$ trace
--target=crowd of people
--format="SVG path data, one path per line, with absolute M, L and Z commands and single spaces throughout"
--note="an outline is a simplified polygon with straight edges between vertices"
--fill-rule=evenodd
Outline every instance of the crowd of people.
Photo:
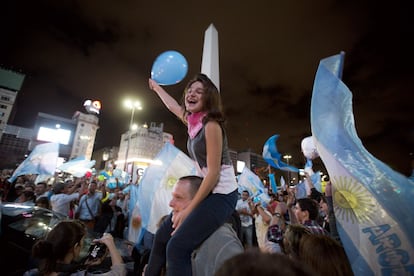
M 297 264 L 306 264 L 306 271 L 312 275 L 353 275 L 343 247 L 336 232 L 332 203 L 331 185 L 329 181 L 323 194 L 313 189 L 307 198 L 295 199 L 295 189 L 290 188 L 286 191 L 280 190 L 275 193 L 269 189 L 270 201 L 264 207 L 262 202 L 257 200 L 246 190 L 242 191 L 233 212 L 221 226 L 199 244 L 195 245 L 190 255 L 192 275 L 218 275 L 233 268 L 222 268 L 230 265 L 232 266 L 247 256 L 266 259 L 284 255 L 292 260 L 292 270 L 296 269 Z M 108 233 L 111 237 L 128 238 L 125 234 L 128 223 L 129 206 L 127 189 L 109 189 L 105 183 L 93 178 L 81 178 L 69 179 L 51 184 L 44 182 L 34 183 L 25 176 L 20 176 L 9 188 L 7 193 L 3 193 L 2 200 L 50 209 L 67 217 L 66 225 L 61 227 L 84 229 L 75 235 L 79 237 L 70 248 L 80 242 L 86 231 L 98 233 Z M 167 216 L 160 219 L 158 231 L 154 234 L 147 232 L 146 259 L 139 249 L 142 244 L 138 244 L 132 249 L 136 253 L 131 255 L 131 260 L 135 262 L 135 269 L 130 273 L 136 275 L 166 275 L 168 245 L 174 231 L 173 216 L 178 214 L 189 206 L 201 185 L 203 178 L 198 176 L 185 176 L 178 180 L 173 189 L 170 205 L 172 212 Z M 41 269 L 56 269 L 56 267 L 44 264 L 51 261 L 46 259 Z M 38 244 L 33 256 L 44 256 Z M 65 247 L 59 254 L 66 252 L 61 258 L 65 259 L 69 249 Z M 118 266 L 118 272 L 127 273 L 124 266 L 120 271 Z M 69 227 L 70 221 L 80 223 Z M 31 197 L 23 195 L 30 192 Z M 251 267 L 248 269 L 259 269 L 259 267 Z M 58 241 L 55 236 L 52 241 Z M 74 250 L 71 254 L 74 260 Z M 239 256 L 246 253 L 245 257 Z M 60 261 L 55 259 L 55 263 Z
M 149 86 L 171 112 L 188 126 L 188 153 L 197 166 L 198 176 L 186 176 L 179 179 L 174 187 L 169 205 L 173 212 L 159 220 L 157 233 L 143 232 L 142 237 L 132 250 L 131 257 L 135 262 L 133 275 L 251 275 L 273 275 L 279 273 L 286 275 L 354 275 L 336 230 L 332 200 L 331 183 L 327 185 L 324 193 L 318 192 L 312 185 L 310 178 L 305 177 L 312 189 L 307 198 L 296 198 L 295 189 L 268 191 L 271 201 L 265 206 L 247 190 L 238 193 L 238 186 L 229 154 L 219 90 L 206 75 L 199 74 L 188 83 L 180 104 L 153 80 L 149 79 Z M 93 177 L 56 180 L 52 183 L 40 182 L 36 184 L 22 175 L 9 187 L 4 187 L 3 200 L 49 208 L 71 220 L 60 222 L 48 235 L 45 240 L 38 241 L 33 248 L 33 256 L 44 259 L 38 269 L 44 275 L 57 275 L 61 268 L 71 264 L 76 257 L 86 230 L 105 234 L 95 243 L 103 243 L 107 246 L 112 262 L 111 275 L 126 275 L 127 271 L 113 243 L 113 237 L 127 238 L 124 233 L 130 218 L 128 199 L 128 189 L 117 188 L 109 190 L 105 182 Z M 73 231 L 62 246 L 57 227 L 62 231 Z M 78 275 L 71 269 L 69 275 Z
M 2 201 L 9 202 L 13 202 L 30 206 L 37 206 L 53 210 L 54 212 L 71 219 L 77 219 L 83 222 L 89 230 L 99 233 L 109 232 L 113 233 L 116 237 L 123 237 L 128 217 L 128 193 L 123 191 L 121 187 L 110 189 L 106 185 L 105 181 L 101 181 L 96 178 L 88 178 L 84 177 L 78 178 L 66 175 L 67 178 L 57 177 L 56 180 L 43 181 L 35 183 L 32 175 L 23 175 L 18 177 L 14 183 L 9 183 L 4 179 L 2 185 Z

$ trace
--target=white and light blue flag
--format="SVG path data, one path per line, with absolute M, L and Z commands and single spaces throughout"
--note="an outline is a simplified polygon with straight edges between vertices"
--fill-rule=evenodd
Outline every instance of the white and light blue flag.
M 355 275 L 414 275 L 414 184 L 405 176 L 395 171 L 369 153 L 364 147 L 356 132 L 352 106 L 352 93 L 341 79 L 344 53 L 321 60 L 317 72 L 314 83 L 311 105 L 311 129 L 318 152 L 328 171 L 333 187 L 334 210 L 341 240 L 351 264 Z
M 17 177 L 23 175 L 29 174 L 48 175 L 54 175 L 56 168 L 58 159 L 59 151 L 59 143 L 44 143 L 36 146 L 30 154 L 18 167 L 13 174 L 8 180 L 10 183 L 14 182 Z
M 278 192 L 277 185 L 276 181 L 275 176 L 273 173 L 269 173 L 268 176 L 270 184 L 271 190 L 272 188 L 272 193 L 275 194 Z
M 263 184 L 259 177 L 248 168 L 245 166 L 242 171 L 242 172 L 238 177 L 238 189 L 239 193 L 241 193 L 245 190 L 249 191 L 250 196 L 256 196 L 259 194 L 263 193 L 265 189 Z
M 283 176 L 281 176 L 280 179 L 280 183 L 282 190 L 282 191 L 286 191 L 287 190 L 286 187 L 286 182 Z
M 260 200 L 265 206 L 270 200 L 269 194 L 265 193 L 266 190 L 263 183 L 257 175 L 248 168 L 245 166 L 243 169 L 242 173 L 238 176 L 238 190 L 240 194 L 241 192 L 245 190 L 249 191 L 250 196 L 256 197 L 260 198 Z
M 280 136 L 277 134 L 272 136 L 265 142 L 262 155 L 264 159 L 268 164 L 274 168 L 286 171 L 297 172 L 300 170 L 293 166 L 291 166 L 282 161 L 282 156 L 278 151 L 276 144 L 277 140 Z
M 81 177 L 85 176 L 86 172 L 92 172 L 91 168 L 95 165 L 96 161 L 94 160 L 86 160 L 85 156 L 80 156 L 76 158 L 75 158 L 64 163 L 56 168 L 64 172 L 71 174 L 76 177 Z
M 179 178 L 188 175 L 197 175 L 197 173 L 194 161 L 184 153 L 170 143 L 165 143 L 163 147 L 154 160 L 159 161 L 159 163 L 151 164 L 145 171 L 138 188 L 138 193 L 136 201 L 140 210 L 142 219 L 142 227 L 146 229 L 151 233 L 155 233 L 157 229 L 157 224 L 161 217 L 170 213 L 171 209 L 169 203 L 172 197 L 172 188 Z
M 311 159 L 307 158 L 307 161 L 304 167 L 304 171 L 309 174 L 310 180 L 315 188 L 315 189 L 321 193 L 322 193 L 321 175 L 319 170 L 315 173 L 313 170 L 313 163 Z
M 296 199 L 306 198 L 308 195 L 308 189 L 307 185 L 305 181 L 301 181 L 297 183 L 295 187 L 295 195 Z

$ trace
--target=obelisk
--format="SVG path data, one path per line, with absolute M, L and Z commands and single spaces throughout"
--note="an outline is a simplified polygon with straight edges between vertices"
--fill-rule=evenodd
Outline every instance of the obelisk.
M 203 52 L 202 59 L 201 72 L 207 75 L 211 79 L 220 92 L 219 64 L 219 54 L 218 37 L 218 33 L 216 29 L 212 23 L 205 32 L 204 41 Z

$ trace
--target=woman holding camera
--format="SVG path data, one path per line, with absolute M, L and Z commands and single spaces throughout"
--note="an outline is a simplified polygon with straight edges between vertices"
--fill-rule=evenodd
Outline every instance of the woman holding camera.
M 39 268 L 36 272 L 30 271 L 24 275 L 46 275 L 51 276 L 64 274 L 65 275 L 85 275 L 87 271 L 88 266 L 100 264 L 106 256 L 107 251 L 101 258 L 91 258 L 88 256 L 87 261 L 83 264 L 76 263 L 84 243 L 84 239 L 87 232 L 85 225 L 82 223 L 74 220 L 60 221 L 48 234 L 44 240 L 40 240 L 35 243 L 32 249 L 32 253 L 33 257 L 40 260 Z M 100 239 L 96 239 L 92 242 L 99 244 L 104 244 L 110 255 L 112 263 L 111 270 L 101 274 L 110 275 L 126 275 L 126 269 L 121 256 L 115 245 L 113 238 L 110 234 L 106 233 Z

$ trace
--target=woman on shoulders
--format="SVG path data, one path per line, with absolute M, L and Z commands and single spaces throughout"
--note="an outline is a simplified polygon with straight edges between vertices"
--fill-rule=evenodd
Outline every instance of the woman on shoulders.
M 149 87 L 157 94 L 168 109 L 187 125 L 188 129 L 187 147 L 190 157 L 194 160 L 200 174 L 203 178 L 202 184 L 188 207 L 182 212 L 172 216 L 174 231 L 167 247 L 167 275 L 191 275 L 191 252 L 231 216 L 235 208 L 237 200 L 237 184 L 227 144 L 227 139 L 224 128 L 224 118 L 219 91 L 210 79 L 205 74 L 198 74 L 187 84 L 180 104 L 152 79 L 149 80 Z

